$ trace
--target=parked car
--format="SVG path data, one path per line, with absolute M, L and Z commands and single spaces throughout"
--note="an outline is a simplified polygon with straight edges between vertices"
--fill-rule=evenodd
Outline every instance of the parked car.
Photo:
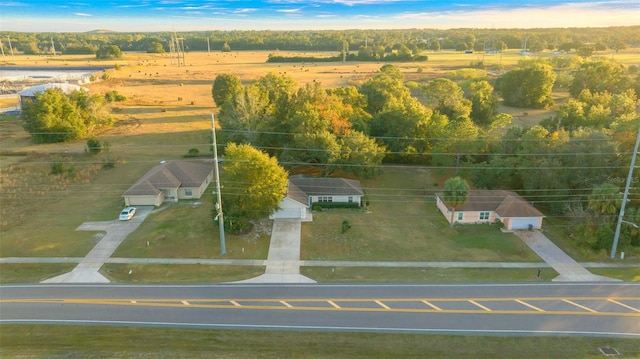
M 135 215 L 136 209 L 135 207 L 128 207 L 124 209 L 123 209 L 120 214 L 119 216 L 119 220 L 124 221 L 129 220 Z

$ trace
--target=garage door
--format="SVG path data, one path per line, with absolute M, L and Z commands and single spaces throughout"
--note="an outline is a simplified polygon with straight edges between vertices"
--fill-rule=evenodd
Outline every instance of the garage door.
M 534 217 L 532 218 L 528 218 L 524 217 L 522 218 L 512 218 L 511 223 L 511 228 L 514 229 L 528 229 L 530 224 L 534 227 L 532 228 L 537 228 L 538 224 L 538 218 Z
M 284 219 L 299 219 L 303 218 L 302 216 L 302 212 L 300 208 L 285 208 L 278 210 L 273 216 L 273 218 Z

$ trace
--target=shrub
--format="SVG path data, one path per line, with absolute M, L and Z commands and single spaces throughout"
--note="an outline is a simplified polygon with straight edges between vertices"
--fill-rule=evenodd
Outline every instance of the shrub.
M 330 208 L 358 208 L 360 207 L 358 203 L 352 202 L 316 202 L 312 204 L 312 208 L 315 209 L 316 207 L 325 208 L 325 209 Z
M 50 174 L 54 175 L 64 173 L 66 169 L 66 167 L 64 163 L 60 161 L 55 161 L 51 163 L 51 169 Z
M 90 154 L 91 155 L 95 155 L 101 152 L 102 150 L 102 145 L 100 141 L 95 137 L 91 137 L 87 140 L 86 145 L 86 153 Z
M 115 167 L 115 160 L 111 159 L 106 159 L 103 161 L 102 168 L 105 169 L 111 169 Z
M 191 148 L 190 150 L 189 148 L 187 155 L 185 155 L 185 157 L 190 158 L 197 157 L 199 154 L 199 150 L 196 148 Z
M 342 223 L 342 234 L 346 233 L 351 227 L 350 221 L 348 219 L 344 219 Z

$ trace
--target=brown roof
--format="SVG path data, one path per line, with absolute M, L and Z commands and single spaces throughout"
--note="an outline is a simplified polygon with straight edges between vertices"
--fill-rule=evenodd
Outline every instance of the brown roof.
M 364 195 L 360 182 L 355 180 L 340 178 L 317 177 L 313 177 L 298 175 L 294 175 L 289 178 L 289 182 L 296 186 L 298 190 L 299 190 L 308 196 L 339 195 Z
M 124 192 L 123 196 L 136 195 L 156 195 L 166 188 L 193 187 L 199 187 L 213 170 L 214 164 L 210 162 L 170 161 L 155 166 L 151 169 L 126 191 Z
M 456 211 L 493 211 L 501 217 L 544 217 L 544 215 L 515 192 L 503 190 L 471 190 L 467 200 L 464 204 L 456 208 Z M 453 209 L 444 201 L 441 193 L 436 194 L 445 204 L 449 210 Z

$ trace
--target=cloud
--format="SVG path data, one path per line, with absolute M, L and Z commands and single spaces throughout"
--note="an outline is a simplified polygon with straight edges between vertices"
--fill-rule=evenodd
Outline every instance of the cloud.
M 298 13 L 303 9 L 299 8 L 294 8 L 296 9 L 284 9 L 276 10 L 276 12 L 278 12 L 290 14 Z
M 92 14 L 84 13 L 74 13 L 75 16 L 85 17 L 89 17 L 93 16 Z

